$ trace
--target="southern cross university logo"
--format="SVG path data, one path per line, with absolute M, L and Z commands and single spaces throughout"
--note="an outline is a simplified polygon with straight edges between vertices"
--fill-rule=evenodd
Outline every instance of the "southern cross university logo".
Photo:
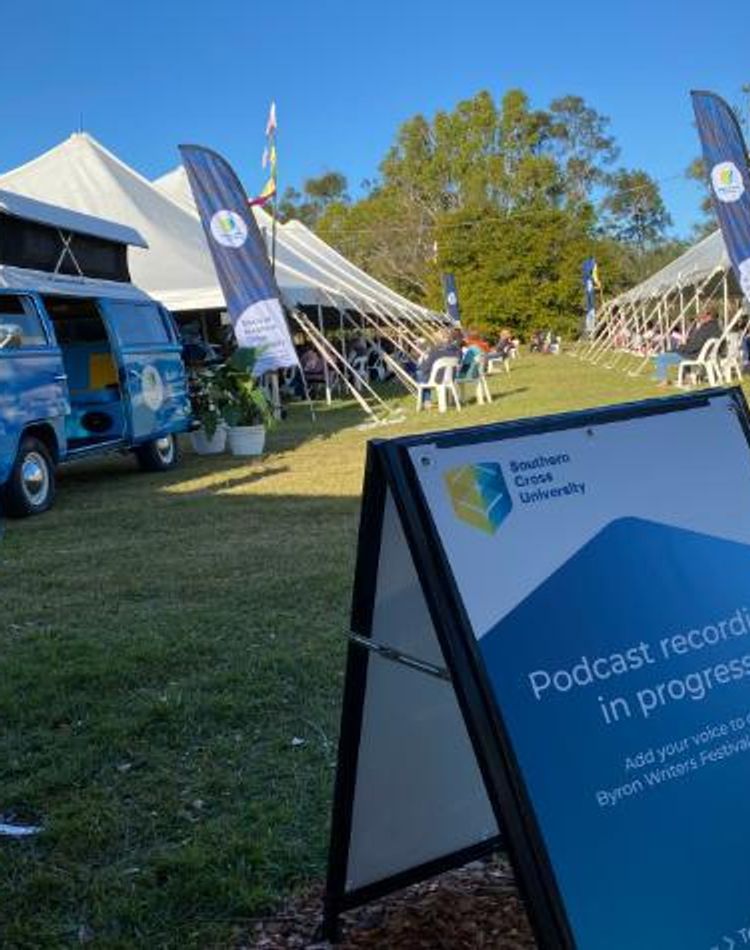
M 732 203 L 738 201 L 745 192 L 745 185 L 740 171 L 732 161 L 725 161 L 719 163 L 712 168 L 711 175 L 712 183 L 717 199 L 724 203 Z
M 495 533 L 499 526 L 512 510 L 512 501 L 505 482 L 501 467 L 498 463 L 480 463 L 450 469 L 444 473 L 444 478 L 454 511 L 459 519 L 491 535 Z
M 226 247 L 237 248 L 244 244 L 248 235 L 248 228 L 243 218 L 233 210 L 221 209 L 213 215 L 210 222 L 210 228 L 213 238 L 220 244 Z

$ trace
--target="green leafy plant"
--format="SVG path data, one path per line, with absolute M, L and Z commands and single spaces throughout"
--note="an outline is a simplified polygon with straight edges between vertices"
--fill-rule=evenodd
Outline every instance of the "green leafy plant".
M 200 424 L 209 439 L 213 438 L 218 428 L 223 422 L 222 407 L 223 395 L 216 382 L 216 368 L 208 366 L 191 367 L 188 378 L 192 415 Z
M 264 390 L 259 384 L 254 374 L 261 349 L 251 348 L 238 348 L 225 363 L 215 369 L 211 386 L 220 409 L 222 419 L 231 427 L 263 425 L 269 428 L 275 422 L 272 407 Z

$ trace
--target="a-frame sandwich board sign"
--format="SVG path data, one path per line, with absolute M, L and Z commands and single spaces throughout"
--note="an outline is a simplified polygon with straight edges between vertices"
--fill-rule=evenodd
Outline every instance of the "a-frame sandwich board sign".
M 498 425 L 371 443 L 368 455 L 337 773 L 324 930 L 333 938 L 340 912 L 497 846 L 501 827 L 540 947 L 586 950 L 710 950 L 750 941 L 750 820 L 750 452 L 748 410 L 740 390 L 726 389 Z

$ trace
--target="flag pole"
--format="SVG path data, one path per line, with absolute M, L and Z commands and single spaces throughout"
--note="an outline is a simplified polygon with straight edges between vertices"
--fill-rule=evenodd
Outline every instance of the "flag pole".
M 275 276 L 276 258 L 276 240 L 277 218 L 278 180 L 277 164 L 275 164 L 273 169 L 274 179 L 274 191 L 272 203 L 272 270 Z M 277 162 L 276 140 L 277 130 L 274 125 L 271 142 L 272 153 L 275 157 L 274 161 Z

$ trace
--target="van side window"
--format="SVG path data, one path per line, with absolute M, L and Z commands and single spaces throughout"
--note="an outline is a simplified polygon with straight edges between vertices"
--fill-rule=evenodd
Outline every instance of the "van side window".
M 0 350 L 47 346 L 48 342 L 45 331 L 32 299 L 24 296 L 12 294 L 0 294 Z
M 158 305 L 149 302 L 115 301 L 107 300 L 106 308 L 110 324 L 121 344 L 130 346 L 172 343 L 166 324 Z

